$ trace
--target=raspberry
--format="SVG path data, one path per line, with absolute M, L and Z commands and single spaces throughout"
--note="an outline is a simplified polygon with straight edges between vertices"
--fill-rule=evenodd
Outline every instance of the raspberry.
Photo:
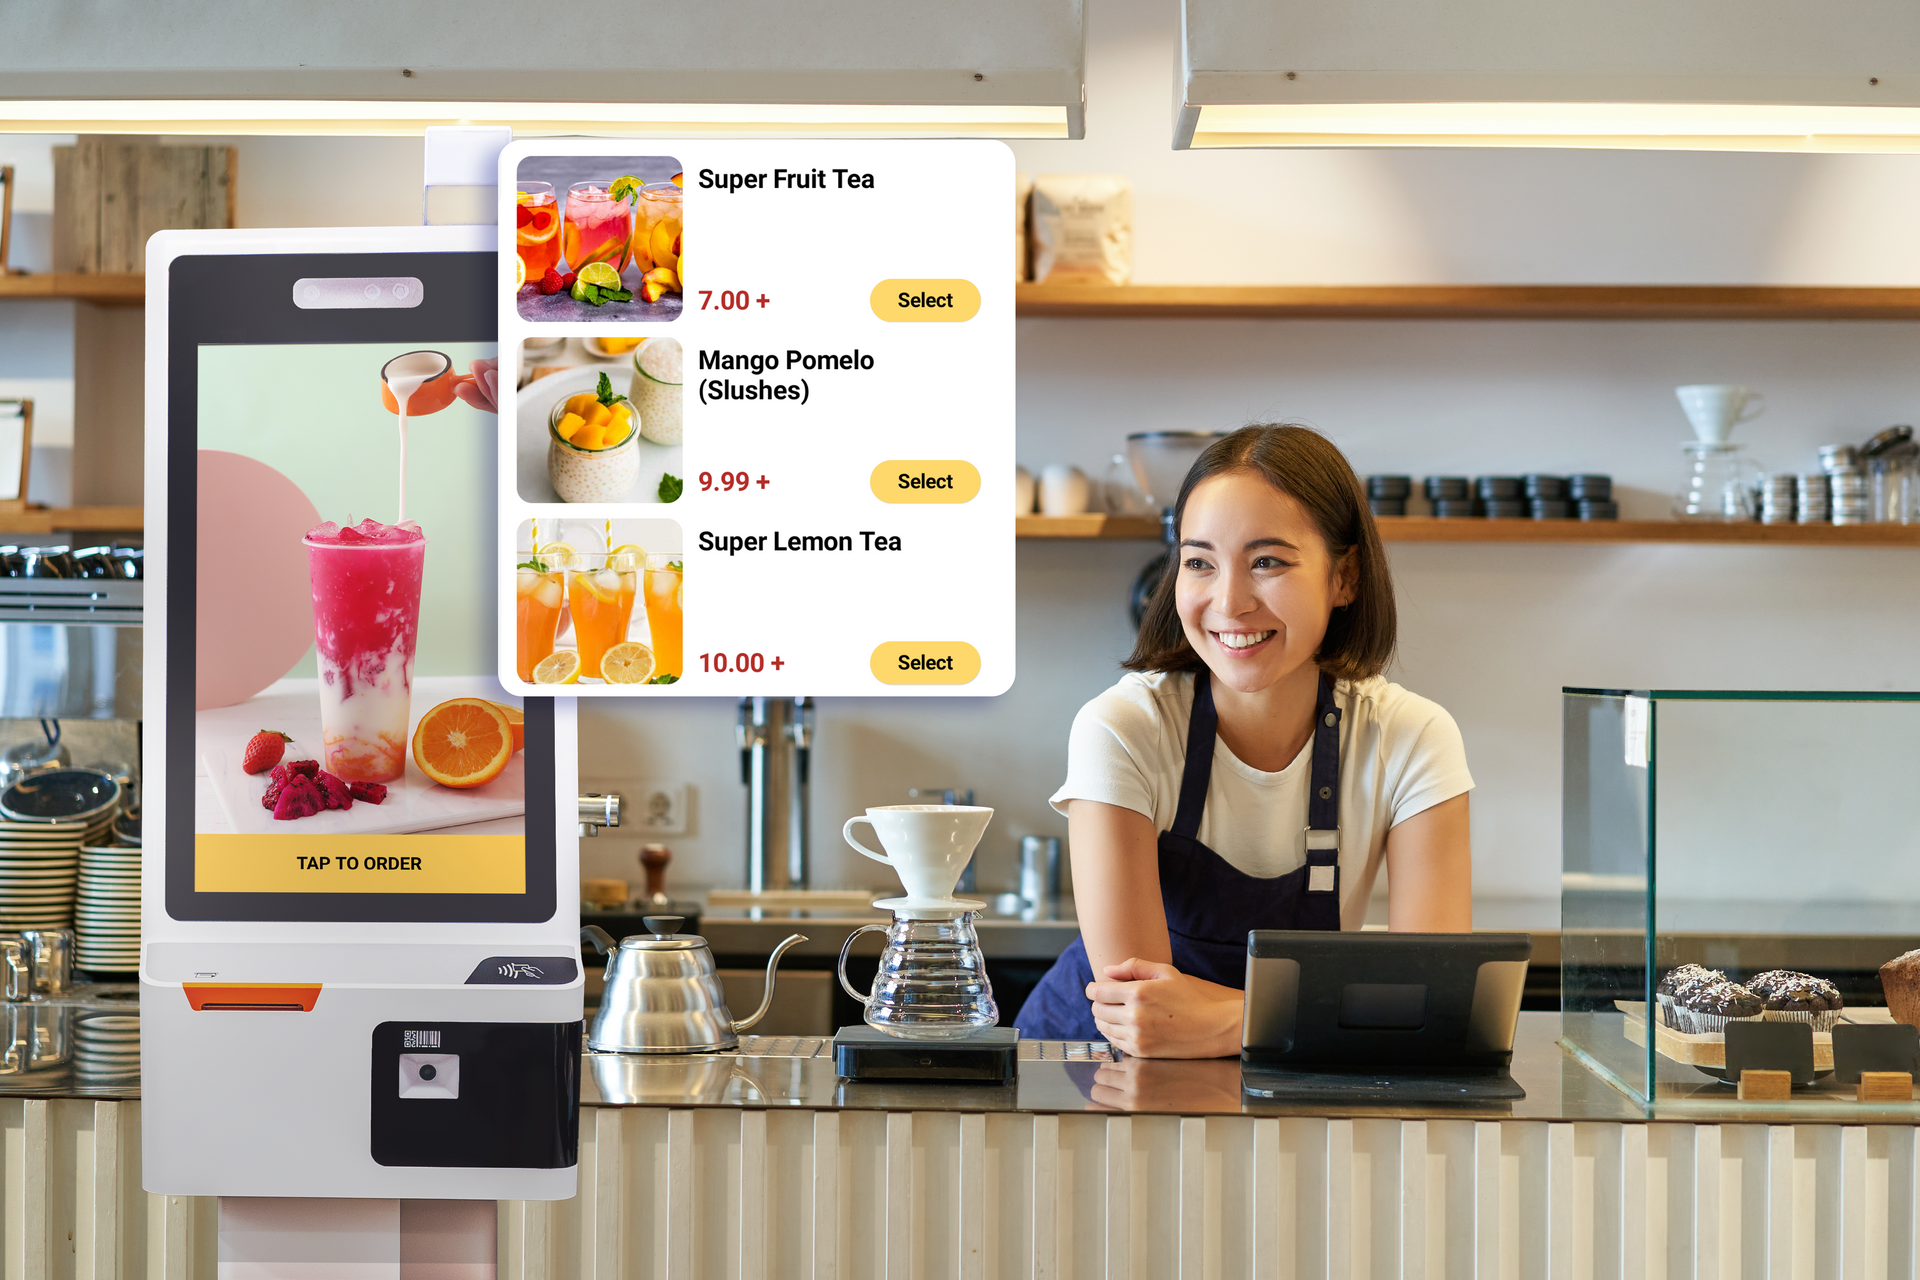
M 562 278 L 561 283 L 562 289 L 571 289 L 578 277 L 577 271 L 568 271 Z
M 517 206 L 517 227 L 525 227 L 531 223 L 533 216 L 530 210 L 524 205 Z
M 312 781 L 302 776 L 295 776 L 285 785 L 273 811 L 275 820 L 293 820 L 319 814 L 325 806 L 321 793 Z
M 565 286 L 563 278 L 557 269 L 549 268 L 542 277 L 539 288 L 544 295 L 551 295 L 559 293 Z
M 383 802 L 389 789 L 383 784 L 355 781 L 347 785 L 352 798 L 377 805 Z
M 323 770 L 318 773 L 316 781 L 319 787 L 324 807 L 328 809 L 346 810 L 351 808 L 353 802 L 348 784 L 343 780 Z

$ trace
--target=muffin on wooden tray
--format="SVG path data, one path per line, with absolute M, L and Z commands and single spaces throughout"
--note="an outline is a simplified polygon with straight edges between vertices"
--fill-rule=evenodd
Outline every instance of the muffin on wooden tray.
M 1839 1020 L 1844 1003 L 1838 988 L 1830 981 L 1797 971 L 1773 970 L 1751 977 L 1744 985 L 1765 1002 L 1764 1019 L 1770 1021 L 1796 1021 L 1809 1023 L 1814 1031 L 1830 1031 Z
M 1727 980 L 1726 973 L 1690 963 L 1681 965 L 1669 971 L 1658 984 L 1655 995 L 1662 1021 L 1669 1026 L 1678 1027 L 1675 1010 L 1682 994 L 1695 988 Z
M 1889 1011 L 1896 1022 L 1912 1025 L 1920 1025 L 1920 949 L 1904 953 L 1882 965 L 1879 972 Z
M 1695 986 L 1676 996 L 1675 1012 L 1680 1030 L 1690 1034 L 1721 1034 L 1730 1021 L 1762 1020 L 1766 1002 L 1742 985 L 1730 981 L 1720 980 L 1704 986 Z

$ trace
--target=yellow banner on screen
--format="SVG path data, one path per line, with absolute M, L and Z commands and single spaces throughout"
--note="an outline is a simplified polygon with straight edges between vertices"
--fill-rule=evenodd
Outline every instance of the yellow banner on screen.
M 239 893 L 457 893 L 518 895 L 526 892 L 524 835 L 222 835 L 195 836 L 195 891 Z

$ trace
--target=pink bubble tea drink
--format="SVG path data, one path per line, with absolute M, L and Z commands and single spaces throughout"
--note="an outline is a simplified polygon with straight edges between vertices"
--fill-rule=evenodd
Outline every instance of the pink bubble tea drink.
M 411 670 L 416 648 L 426 539 L 416 524 L 387 525 L 368 519 L 343 528 L 329 521 L 306 534 L 320 684 L 323 769 L 349 781 L 389 782 L 403 777 L 409 750 Z

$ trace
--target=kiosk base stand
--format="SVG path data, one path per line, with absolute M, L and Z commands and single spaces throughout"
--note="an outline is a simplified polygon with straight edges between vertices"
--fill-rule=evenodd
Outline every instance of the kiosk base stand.
M 856 1081 L 1006 1083 L 1016 1078 L 1019 1032 L 1015 1028 L 991 1027 L 959 1040 L 912 1040 L 897 1038 L 867 1026 L 840 1028 L 833 1042 L 836 1075 Z
M 220 1197 L 218 1264 L 219 1280 L 496 1280 L 497 1205 L 495 1201 Z

